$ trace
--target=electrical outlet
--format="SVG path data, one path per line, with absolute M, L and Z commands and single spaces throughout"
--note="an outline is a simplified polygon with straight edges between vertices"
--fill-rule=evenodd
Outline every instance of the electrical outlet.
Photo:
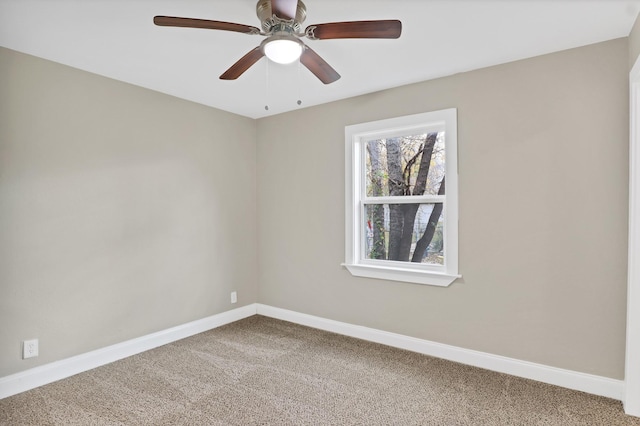
M 237 293 L 238 292 L 234 291 L 232 292 L 231 293 L 231 303 L 233 304 L 237 303 Z
M 39 350 L 38 339 L 34 339 L 30 340 L 27 340 L 23 341 L 23 359 L 31 358 L 33 357 L 37 357 L 38 355 Z

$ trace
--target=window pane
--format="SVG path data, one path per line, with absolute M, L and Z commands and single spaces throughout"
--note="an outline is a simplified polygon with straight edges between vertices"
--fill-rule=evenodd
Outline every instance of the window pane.
M 366 160 L 365 175 L 366 194 L 370 197 L 384 196 L 429 195 L 436 195 L 441 187 L 440 183 L 444 177 L 445 165 L 444 132 L 414 135 L 403 137 L 371 140 L 366 143 Z M 444 194 L 444 188 L 440 194 Z
M 439 265 L 444 265 L 444 252 L 443 233 L 444 219 L 442 213 L 443 203 L 433 204 L 369 204 L 364 206 L 364 251 L 363 255 L 365 259 L 372 259 L 414 262 Z

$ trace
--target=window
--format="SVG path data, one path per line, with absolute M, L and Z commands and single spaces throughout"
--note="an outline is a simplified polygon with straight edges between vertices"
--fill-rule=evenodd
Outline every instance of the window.
M 346 146 L 346 260 L 344 265 L 353 275 L 367 277 L 441 286 L 448 286 L 458 277 L 457 232 L 457 165 L 456 108 L 348 126 L 345 130 Z

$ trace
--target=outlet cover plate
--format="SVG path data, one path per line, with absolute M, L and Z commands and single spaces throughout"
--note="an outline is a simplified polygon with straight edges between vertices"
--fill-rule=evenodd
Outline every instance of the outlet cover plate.
M 38 345 L 38 339 L 33 339 L 31 340 L 25 340 L 23 343 L 23 359 L 31 358 L 33 357 L 37 357 L 38 355 L 39 350 Z

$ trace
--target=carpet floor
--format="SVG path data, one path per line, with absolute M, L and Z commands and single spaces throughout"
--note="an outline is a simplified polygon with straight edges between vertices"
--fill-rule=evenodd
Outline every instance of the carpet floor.
M 447 361 L 260 316 L 255 316 L 163 346 L 33 390 L 0 400 L 0 424 L 5 425 L 563 425 L 640 425 L 640 419 L 624 415 L 621 402 L 609 399 Z

